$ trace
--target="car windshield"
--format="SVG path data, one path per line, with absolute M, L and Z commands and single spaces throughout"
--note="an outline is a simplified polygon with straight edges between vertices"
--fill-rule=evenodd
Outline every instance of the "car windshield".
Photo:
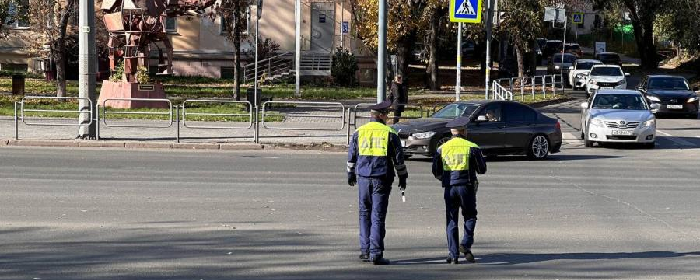
M 591 70 L 590 75 L 593 76 L 624 76 L 624 74 L 621 70 L 620 68 L 614 67 L 596 67 Z
M 576 50 L 580 49 L 580 46 L 578 45 L 568 45 L 564 48 L 567 50 Z
M 443 108 L 431 116 L 434 118 L 448 119 L 452 119 L 463 116 L 469 116 L 480 106 L 477 104 L 472 104 L 459 103 L 455 104 L 450 104 Z
M 676 90 L 687 91 L 689 90 L 689 86 L 687 82 L 684 78 L 655 78 L 649 80 L 648 89 L 657 90 Z
M 564 63 L 571 63 L 575 62 L 577 58 L 575 56 L 571 55 L 564 55 Z M 562 56 L 560 55 L 556 55 L 554 56 L 552 61 L 555 63 L 561 63 L 562 59 Z
M 612 109 L 635 110 L 648 110 L 647 106 L 643 99 L 642 95 L 638 94 L 597 94 L 593 101 L 592 108 L 595 109 Z
M 599 65 L 602 63 L 592 62 L 585 62 L 583 63 L 577 63 L 577 69 L 580 70 L 589 70 L 595 65 Z

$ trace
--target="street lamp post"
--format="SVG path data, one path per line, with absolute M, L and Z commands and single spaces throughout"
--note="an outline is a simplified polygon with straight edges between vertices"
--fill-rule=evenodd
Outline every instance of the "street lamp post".
M 386 70 L 386 44 L 387 22 L 386 12 L 387 10 L 386 4 L 387 0 L 379 0 L 379 8 L 378 31 L 378 46 L 377 69 L 377 103 L 383 102 L 385 98 L 386 94 L 386 86 L 385 82 Z

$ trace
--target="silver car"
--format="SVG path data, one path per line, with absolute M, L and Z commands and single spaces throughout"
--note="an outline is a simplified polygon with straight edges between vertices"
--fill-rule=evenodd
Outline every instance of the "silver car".
M 632 90 L 613 90 L 601 89 L 595 93 L 590 103 L 586 102 L 580 104 L 583 110 L 581 119 L 582 135 L 586 147 L 592 147 L 594 143 L 614 142 L 619 143 L 638 143 L 647 148 L 654 148 L 656 132 L 656 119 L 651 109 L 657 108 L 658 104 L 648 105 L 645 98 L 640 92 Z
M 590 97 L 596 91 L 600 89 L 627 89 L 627 83 L 626 78 L 631 74 L 623 72 L 620 66 L 614 65 L 596 65 L 591 68 L 591 70 L 587 76 L 585 85 L 587 97 Z

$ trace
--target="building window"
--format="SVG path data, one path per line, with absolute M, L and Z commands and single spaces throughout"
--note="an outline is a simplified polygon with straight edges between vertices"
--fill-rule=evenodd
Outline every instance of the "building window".
M 27 64 L 9 63 L 1 63 L 0 66 L 0 70 L 7 71 L 27 72 L 28 70 L 28 66 Z
M 230 21 L 223 17 L 220 17 L 220 34 L 224 36 L 227 32 L 227 31 L 233 28 L 233 24 Z M 249 34 L 249 30 L 251 19 L 251 13 L 250 7 L 247 7 L 245 11 L 245 22 L 242 31 L 242 35 L 247 35 Z
M 220 67 L 220 78 L 223 79 L 233 79 L 234 77 L 234 67 L 227 67 L 224 66 Z
M 168 33 L 177 33 L 177 17 L 167 17 L 165 21 L 165 31 Z
M 29 18 L 28 20 L 29 9 L 28 11 L 29 0 L 15 0 L 8 3 L 7 15 L 4 20 L 6 25 L 10 28 L 20 29 L 25 28 L 29 28 Z

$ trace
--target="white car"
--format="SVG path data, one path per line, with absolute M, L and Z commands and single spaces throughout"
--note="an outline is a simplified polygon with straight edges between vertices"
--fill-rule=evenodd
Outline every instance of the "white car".
M 626 77 L 628 77 L 630 73 L 624 73 L 619 65 L 594 65 L 591 69 L 586 79 L 586 83 L 585 85 L 587 98 L 596 93 L 594 92 L 600 89 L 627 89 L 627 84 Z
M 600 89 L 589 102 L 582 103 L 581 132 L 586 147 L 592 147 L 594 143 L 612 142 L 623 143 L 638 143 L 647 148 L 654 148 L 656 132 L 656 119 L 651 109 L 658 108 L 659 104 L 648 105 L 646 99 L 640 92 L 632 90 L 614 90 Z
M 592 67 L 596 65 L 602 65 L 603 63 L 598 60 L 592 59 L 577 59 L 573 65 L 569 67 L 569 74 L 568 78 L 569 80 L 569 84 L 575 89 L 585 88 L 586 79 Z

